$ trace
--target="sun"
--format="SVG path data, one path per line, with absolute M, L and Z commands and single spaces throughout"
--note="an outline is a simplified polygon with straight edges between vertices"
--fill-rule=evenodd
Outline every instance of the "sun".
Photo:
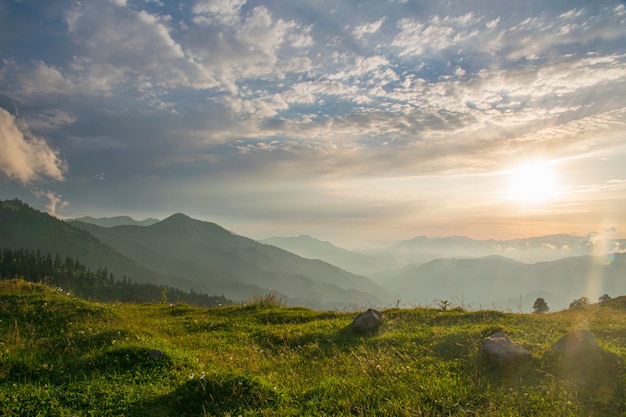
M 556 197 L 558 193 L 558 189 L 556 176 L 552 167 L 549 163 L 536 161 L 521 165 L 511 171 L 511 177 L 508 194 L 510 199 L 521 202 L 528 203 L 536 203 L 548 201 Z

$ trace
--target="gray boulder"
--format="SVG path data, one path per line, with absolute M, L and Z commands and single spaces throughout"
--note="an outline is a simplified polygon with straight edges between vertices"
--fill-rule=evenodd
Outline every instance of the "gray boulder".
M 587 360 L 596 358 L 602 354 L 603 350 L 598 344 L 594 336 L 589 330 L 583 329 L 579 329 L 568 333 L 551 346 L 551 350 L 556 353 L 562 355 L 563 358 L 569 360 Z
M 617 402 L 623 403 L 624 397 L 624 381 L 617 371 L 621 367 L 619 357 L 600 347 L 590 330 L 572 330 L 551 346 L 552 353 L 556 355 L 553 372 L 564 378 L 580 392 L 593 399 L 596 404 L 609 404 Z
M 530 352 L 520 345 L 512 341 L 506 333 L 498 332 L 486 338 L 480 349 L 480 352 L 489 363 L 504 367 L 509 366 L 516 366 L 527 363 L 531 360 L 532 356 Z
M 599 346 L 594 336 L 589 330 L 580 329 L 569 332 L 552 345 L 551 349 L 557 356 L 557 364 L 561 372 L 574 379 L 584 379 L 594 374 L 613 371 L 604 368 L 610 366 L 609 353 Z
M 356 332 L 363 333 L 374 332 L 383 324 L 384 316 L 381 312 L 373 309 L 368 309 L 366 312 L 362 313 L 355 317 L 350 326 L 351 329 Z

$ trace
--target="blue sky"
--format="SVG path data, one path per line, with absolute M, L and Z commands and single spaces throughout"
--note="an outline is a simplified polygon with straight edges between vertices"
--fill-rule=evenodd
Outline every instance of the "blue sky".
M 380 1 L 266 1 L 220 0 L 173 1 L 157 0 L 5 0 L 0 6 L 0 197 L 17 197 L 62 217 L 128 215 L 163 218 L 177 211 L 217 223 L 251 238 L 305 233 L 337 242 L 404 239 L 419 235 L 466 235 L 478 238 L 511 238 L 545 234 L 613 230 L 625 237 L 626 168 L 626 6 L 622 1 Z M 525 190 L 544 190 L 540 195 L 526 195 L 513 187 L 529 178 Z

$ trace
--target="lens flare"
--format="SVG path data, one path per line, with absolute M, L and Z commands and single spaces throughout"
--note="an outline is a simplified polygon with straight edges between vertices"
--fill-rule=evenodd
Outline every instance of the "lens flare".
M 604 256 L 603 259 L 602 264 L 606 266 L 608 266 L 612 264 L 614 262 L 615 258 L 615 254 L 611 253 Z

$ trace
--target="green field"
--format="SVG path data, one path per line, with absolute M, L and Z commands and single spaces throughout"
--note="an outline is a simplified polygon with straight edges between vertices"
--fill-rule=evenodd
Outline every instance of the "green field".
M 385 325 L 374 335 L 358 335 L 346 329 L 356 314 L 344 312 L 321 312 L 300 308 L 285 308 L 271 298 L 255 300 L 246 305 L 214 308 L 198 308 L 185 305 L 91 303 L 46 286 L 18 281 L 1 281 L 0 288 L 0 409 L 4 416 L 362 416 L 625 416 L 626 357 L 626 303 L 622 297 L 605 303 L 543 315 L 427 308 L 385 310 Z M 607 353 L 607 360 L 581 372 L 565 372 L 549 347 L 568 331 L 578 328 L 590 329 Z M 531 364 L 515 369 L 499 369 L 485 363 L 478 352 L 484 338 L 497 331 L 503 331 L 533 353 Z M 152 360 L 147 353 L 156 348 L 166 356 Z

